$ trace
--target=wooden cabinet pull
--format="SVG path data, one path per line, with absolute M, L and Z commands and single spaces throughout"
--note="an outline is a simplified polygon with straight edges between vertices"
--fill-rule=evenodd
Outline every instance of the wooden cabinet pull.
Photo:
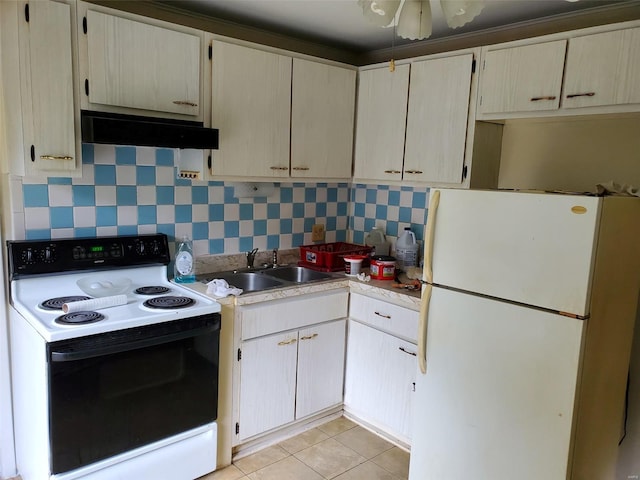
M 198 105 L 199 104 L 190 101 L 180 100 L 174 100 L 173 103 L 177 105 L 184 106 L 197 107 Z
M 529 100 L 533 102 L 540 101 L 551 101 L 556 99 L 556 96 L 542 96 L 540 97 L 534 97 Z
M 382 317 L 382 318 L 391 319 L 391 316 L 389 315 L 383 314 L 379 313 L 381 312 L 375 311 L 375 315 Z
M 402 171 L 394 170 L 385 170 L 384 173 L 391 174 L 400 174 L 401 172 Z
M 285 341 L 278 342 L 278 346 L 284 346 L 292 344 L 297 342 L 297 339 L 294 338 L 294 339 L 285 340 Z
M 64 155 L 60 156 L 54 155 L 41 155 L 40 158 L 42 160 L 65 160 L 65 161 L 69 160 L 73 160 L 73 157 Z
M 423 171 L 417 170 L 405 170 L 405 173 L 410 174 L 423 174 Z
M 585 92 L 587 93 L 570 94 L 565 97 L 568 98 L 572 98 L 577 97 L 586 96 L 590 97 L 595 96 L 595 92 Z
M 405 353 L 413 356 L 417 356 L 417 353 L 406 350 L 404 347 L 399 347 L 399 350 Z
M 307 171 L 311 168 L 307 167 L 292 167 L 292 170 L 299 171 Z
M 318 334 L 316 333 L 313 334 L 308 336 L 304 336 L 299 339 L 301 340 L 309 340 L 314 338 L 318 336 Z
M 275 166 L 271 166 L 270 169 L 273 170 L 289 170 L 289 168 L 287 167 L 281 167 Z

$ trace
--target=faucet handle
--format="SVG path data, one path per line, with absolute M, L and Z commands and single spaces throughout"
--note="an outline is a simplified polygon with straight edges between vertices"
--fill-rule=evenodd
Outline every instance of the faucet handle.
M 272 263 L 273 267 L 277 267 L 278 265 L 278 249 L 276 248 L 274 248 L 272 254 Z

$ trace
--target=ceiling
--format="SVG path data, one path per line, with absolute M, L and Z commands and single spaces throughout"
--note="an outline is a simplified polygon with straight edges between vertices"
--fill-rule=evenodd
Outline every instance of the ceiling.
M 297 39 L 316 43 L 357 53 L 366 52 L 419 42 L 394 37 L 393 29 L 377 27 L 371 24 L 363 17 L 361 8 L 355 0 L 151 0 L 154 4 L 269 32 Z M 421 42 L 428 42 L 490 30 L 522 22 L 538 21 L 570 16 L 579 13 L 601 11 L 630 4 L 639 5 L 638 0 L 582 0 L 576 1 L 554 0 L 485 0 L 486 5 L 480 14 L 470 23 L 456 29 L 449 28 L 444 21 L 439 0 L 430 0 L 433 20 L 433 32 L 430 38 Z

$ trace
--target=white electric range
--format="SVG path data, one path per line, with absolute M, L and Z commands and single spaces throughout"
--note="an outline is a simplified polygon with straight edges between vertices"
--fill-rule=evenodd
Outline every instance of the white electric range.
M 10 317 L 13 395 L 17 466 L 23 480 L 71 479 L 152 478 L 192 479 L 216 469 L 217 411 L 220 305 L 214 300 L 168 280 L 166 266 L 169 262 L 168 240 L 165 234 L 95 238 L 8 242 L 11 303 Z

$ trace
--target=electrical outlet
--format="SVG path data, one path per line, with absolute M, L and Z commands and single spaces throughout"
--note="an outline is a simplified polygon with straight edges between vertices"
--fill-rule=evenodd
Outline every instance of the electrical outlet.
M 312 241 L 315 242 L 320 242 L 325 240 L 325 228 L 324 224 L 314 224 L 312 227 Z

